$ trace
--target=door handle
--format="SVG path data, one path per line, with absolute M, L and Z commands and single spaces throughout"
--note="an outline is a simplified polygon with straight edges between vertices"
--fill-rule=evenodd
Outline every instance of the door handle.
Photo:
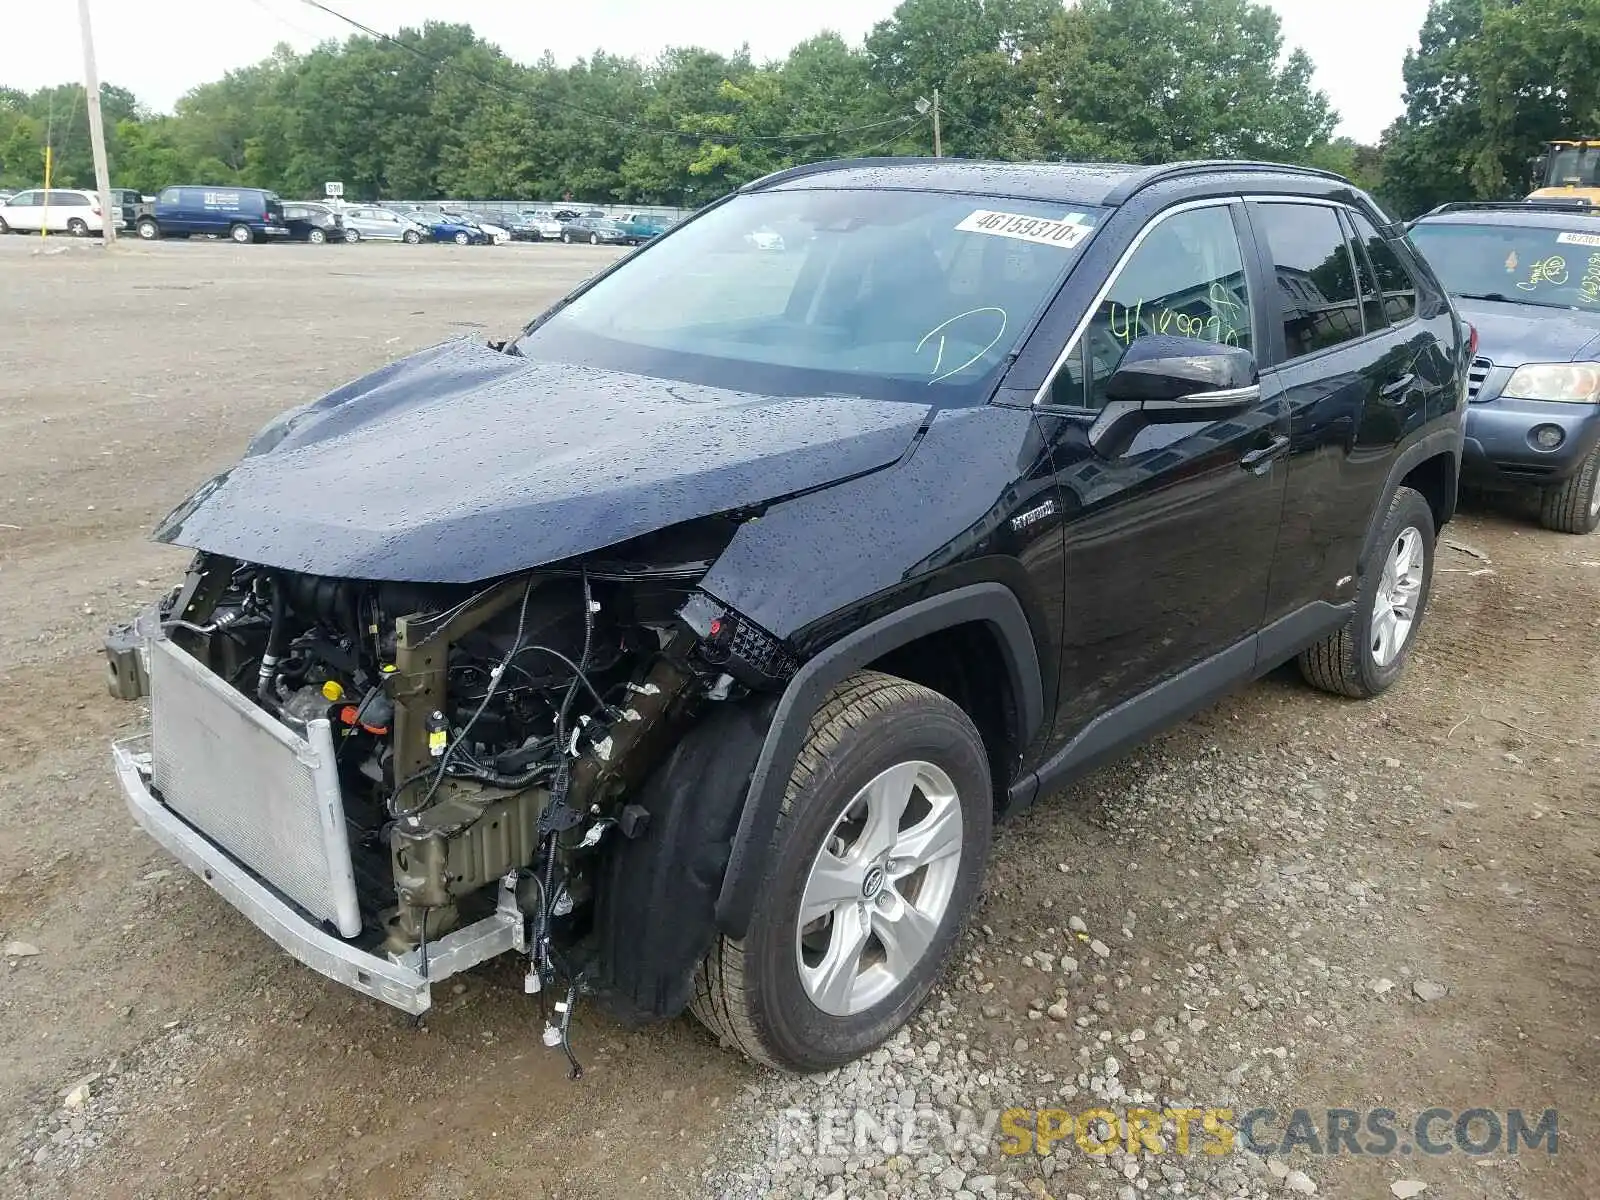
M 1408 373 L 1392 381 L 1380 389 L 1379 394 L 1384 400 L 1395 401 L 1400 400 L 1412 387 L 1416 382 L 1417 376 L 1413 373 Z
M 1270 468 L 1271 464 L 1286 453 L 1291 445 L 1289 436 L 1280 435 L 1275 437 L 1266 446 L 1249 452 L 1242 456 L 1240 460 L 1241 468 L 1253 474 L 1261 474 Z

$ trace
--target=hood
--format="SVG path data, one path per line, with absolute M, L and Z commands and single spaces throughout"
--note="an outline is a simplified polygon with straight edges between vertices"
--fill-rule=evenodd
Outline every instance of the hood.
M 239 462 L 192 493 L 156 530 L 157 540 L 279 568 L 329 576 L 426 582 L 474 582 L 569 558 L 682 522 L 792 496 L 887 466 L 905 454 L 929 411 L 921 404 L 853 398 L 792 398 L 732 391 L 498 353 L 479 342 L 457 340 L 403 359 L 278 419 L 260 433 Z
M 1592 347 L 1600 347 L 1600 314 L 1523 304 L 1457 299 L 1458 311 L 1479 330 L 1479 354 L 1500 366 L 1516 366 L 1525 363 L 1570 361 L 1585 357 Z

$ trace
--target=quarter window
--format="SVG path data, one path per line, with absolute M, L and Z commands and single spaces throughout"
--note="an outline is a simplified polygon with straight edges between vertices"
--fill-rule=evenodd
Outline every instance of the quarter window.
M 1417 307 L 1416 284 L 1400 256 L 1363 215 L 1351 213 L 1358 240 L 1363 243 L 1375 270 L 1389 322 L 1399 324 L 1415 316 Z
M 1133 341 L 1149 334 L 1182 337 L 1254 350 L 1251 305 L 1238 239 L 1229 209 L 1220 205 L 1178 213 L 1155 223 L 1123 268 L 1083 333 L 1082 339 L 1052 382 L 1051 402 L 1058 405 L 1099 409 L 1105 404 L 1104 388 Z
M 1335 210 L 1329 206 L 1286 203 L 1263 203 L 1252 206 L 1257 223 L 1265 236 L 1277 274 L 1288 358 L 1294 359 L 1361 338 L 1364 331 L 1357 290 L 1354 261 Z

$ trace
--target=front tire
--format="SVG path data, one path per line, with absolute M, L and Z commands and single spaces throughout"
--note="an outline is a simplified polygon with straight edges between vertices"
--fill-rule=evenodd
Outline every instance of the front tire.
M 572 241 L 570 233 L 564 232 L 561 236 L 562 243 L 570 245 Z
M 743 939 L 720 936 L 697 973 L 691 1012 L 723 1041 L 760 1063 L 807 1073 L 832 1068 L 868 1053 L 904 1025 L 928 996 L 976 900 L 990 843 L 993 799 L 986 748 L 969 717 L 948 698 L 919 685 L 876 672 L 862 672 L 840 684 L 814 716 L 789 780 L 760 896 Z
M 1397 489 L 1371 554 L 1361 565 L 1355 611 L 1341 630 L 1302 652 L 1298 660 L 1302 675 L 1313 687 L 1352 698 L 1371 698 L 1387 690 L 1403 672 L 1424 616 L 1431 587 L 1436 535 L 1432 511 L 1424 497 L 1411 487 Z
M 349 244 L 355 244 L 361 242 L 361 234 L 354 227 L 345 229 L 345 241 Z
M 408 230 L 403 235 L 403 240 L 405 244 L 414 245 L 419 244 L 422 240 L 421 235 L 417 230 Z
M 467 245 L 471 240 L 470 235 L 463 231 L 459 231 L 454 235 L 454 239 L 455 244 L 463 246 Z
M 1561 483 L 1544 489 L 1542 493 L 1541 524 L 1547 529 L 1558 532 L 1580 535 L 1591 533 L 1600 525 L 1600 446 L 1585 459 L 1578 472 Z
M 137 235 L 141 240 L 150 241 L 157 240 L 160 236 L 159 227 L 153 219 L 147 217 L 139 220 L 136 229 Z

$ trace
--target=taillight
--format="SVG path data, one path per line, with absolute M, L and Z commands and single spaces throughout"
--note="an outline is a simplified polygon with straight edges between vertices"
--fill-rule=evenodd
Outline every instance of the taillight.
M 102 215 L 102 207 L 97 203 L 91 206 L 91 210 L 94 215 L 98 216 Z

